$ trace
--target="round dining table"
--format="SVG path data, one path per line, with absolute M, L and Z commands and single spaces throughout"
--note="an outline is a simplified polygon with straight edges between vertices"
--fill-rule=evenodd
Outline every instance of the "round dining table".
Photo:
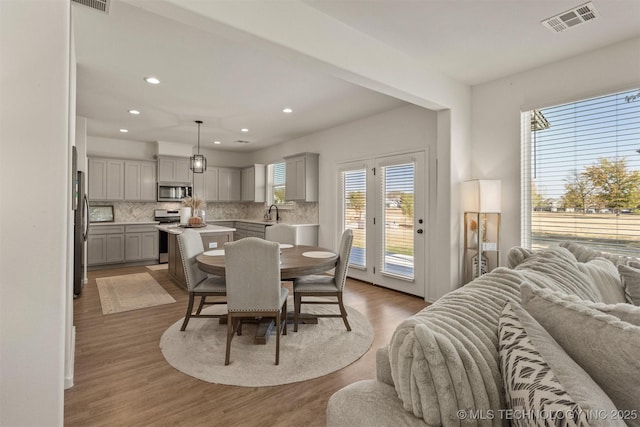
M 328 249 L 313 246 L 280 244 L 281 248 L 281 280 L 291 280 L 301 276 L 325 272 L 335 267 L 338 256 L 335 252 Z M 204 252 L 196 257 L 198 263 L 198 267 L 203 271 L 216 276 L 225 276 L 225 264 L 224 249 L 219 249 Z M 251 259 L 246 261 L 250 263 Z
M 301 245 L 280 244 L 281 250 L 280 261 L 281 281 L 291 280 L 306 275 L 322 273 L 335 268 L 338 256 L 334 251 L 320 247 Z M 216 276 L 225 276 L 225 264 L 224 249 L 217 249 L 204 252 L 196 257 L 199 268 L 203 271 Z M 274 322 L 257 319 L 258 326 L 254 340 L 254 344 L 266 344 L 267 340 L 275 326 Z M 299 318 L 300 323 L 317 324 L 317 317 L 302 313 Z M 293 313 L 288 313 L 289 321 L 293 319 Z M 225 323 L 226 319 L 221 319 L 221 323 Z

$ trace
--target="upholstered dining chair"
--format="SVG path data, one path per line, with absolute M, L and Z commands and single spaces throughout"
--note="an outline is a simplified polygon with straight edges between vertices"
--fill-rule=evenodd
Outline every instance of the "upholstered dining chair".
M 296 245 L 296 227 L 288 224 L 275 224 L 265 228 L 265 239 L 269 241 L 273 241 L 281 243 Z
M 347 330 L 352 331 L 347 319 L 347 313 L 344 307 L 343 300 L 343 290 L 345 285 L 348 268 L 350 254 L 353 241 L 353 233 L 351 229 L 347 229 L 342 234 L 338 257 L 333 276 L 321 275 L 311 275 L 305 276 L 295 279 L 293 287 L 294 297 L 294 332 L 297 332 L 299 318 L 302 304 L 336 304 L 339 306 L 340 314 L 322 314 L 318 315 L 314 314 L 317 317 L 341 317 Z M 304 297 L 335 297 L 335 300 L 303 300 Z
M 225 279 L 217 276 L 210 276 L 198 268 L 196 256 L 201 254 L 204 250 L 203 242 L 199 233 L 193 230 L 186 230 L 177 236 L 178 245 L 182 260 L 189 297 L 187 312 L 181 328 L 181 332 L 185 330 L 191 317 L 202 318 L 223 318 L 227 314 L 215 315 L 210 315 L 200 314 L 204 305 L 226 304 L 226 288 Z M 195 314 L 193 310 L 194 301 L 197 296 L 201 297 L 199 305 Z M 206 301 L 207 296 L 218 297 L 215 301 Z
M 276 326 L 276 339 L 275 364 L 279 365 L 280 334 L 286 335 L 287 305 L 288 289 L 281 286 L 280 263 L 280 251 L 279 244 L 255 237 L 250 237 L 225 244 L 225 270 L 227 286 L 227 302 L 228 308 L 225 365 L 230 364 L 231 341 L 236 332 L 241 335 L 242 319 L 259 317 L 274 318 Z

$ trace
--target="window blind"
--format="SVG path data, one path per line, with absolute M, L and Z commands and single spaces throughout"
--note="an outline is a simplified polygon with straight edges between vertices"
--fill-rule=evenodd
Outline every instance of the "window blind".
M 640 248 L 640 91 L 635 89 L 604 96 L 532 111 L 523 117 L 530 117 L 531 129 L 529 139 L 529 164 L 525 165 L 530 172 L 530 193 L 526 201 L 531 213 L 531 243 L 534 248 L 569 240 L 583 242 L 602 251 L 619 254 L 637 254 Z
M 381 272 L 408 279 L 414 279 L 414 235 L 413 231 L 414 217 L 414 184 L 415 168 L 414 163 L 385 166 L 381 168 L 382 177 L 380 181 L 381 187 L 381 200 L 384 200 L 383 211 L 383 223 L 382 268 Z
M 366 195 L 366 168 L 341 172 L 341 188 L 343 208 L 343 229 L 352 229 L 354 238 L 350 256 L 350 265 L 362 268 L 366 268 L 366 204 L 367 200 Z
M 286 170 L 286 162 L 281 162 L 279 163 L 272 164 L 270 169 L 271 173 L 271 198 L 272 202 L 277 204 L 281 204 L 285 203 L 285 192 Z

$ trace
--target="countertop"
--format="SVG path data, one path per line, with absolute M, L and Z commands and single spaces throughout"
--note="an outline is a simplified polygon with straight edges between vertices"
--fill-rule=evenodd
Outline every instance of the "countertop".
M 200 233 L 213 233 L 220 232 L 218 233 L 229 232 L 233 232 L 237 230 L 235 228 L 225 227 L 214 225 L 210 225 L 210 224 L 205 227 L 197 228 L 187 228 L 181 227 L 176 224 L 161 224 L 156 226 L 159 230 L 167 232 L 173 234 L 180 234 L 186 230 L 190 229 Z
M 124 221 L 119 221 L 117 222 L 92 222 L 91 221 L 90 226 L 108 226 L 115 225 L 113 226 L 120 225 L 118 226 L 125 225 L 155 225 L 159 224 L 159 221 L 128 221 L 130 222 Z
M 256 220 L 246 219 L 219 219 L 215 220 L 207 220 L 208 224 L 219 222 L 243 222 L 248 223 L 265 225 L 265 226 L 277 224 L 285 224 L 293 226 L 319 226 L 319 224 L 291 224 L 286 222 L 280 221 L 279 222 L 273 221 Z

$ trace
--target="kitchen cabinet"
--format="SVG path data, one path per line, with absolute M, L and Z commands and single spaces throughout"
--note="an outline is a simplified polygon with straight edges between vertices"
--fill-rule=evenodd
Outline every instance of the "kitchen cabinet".
M 144 161 L 124 160 L 124 199 L 128 201 L 156 201 L 156 162 Z
M 285 199 L 288 201 L 318 202 L 318 196 L 319 153 L 302 153 L 295 155 L 285 157 L 286 168 L 285 183 Z
M 237 240 L 248 237 L 258 237 L 264 239 L 265 237 L 265 228 L 268 224 L 261 224 L 248 222 L 236 221 L 235 220 L 234 227 L 236 231 L 234 235 L 234 239 Z M 218 223 L 215 224 L 219 225 Z
M 264 203 L 266 200 L 266 170 L 265 165 L 255 164 L 254 166 L 248 167 L 242 169 L 242 177 L 241 181 L 242 195 L 241 200 L 246 201 Z
M 137 261 L 158 259 L 159 253 L 158 247 L 159 241 L 159 236 L 157 228 L 153 225 L 134 225 L 125 225 L 125 261 Z
M 88 266 L 104 264 L 124 262 L 125 254 L 124 226 L 111 226 L 101 225 L 99 226 L 90 226 L 90 229 L 87 241 L 87 262 Z
M 219 172 L 217 167 L 208 167 L 204 173 L 200 174 L 194 174 L 193 179 L 194 186 L 193 190 L 195 195 L 201 198 L 206 202 L 211 202 L 218 201 L 219 197 Z
M 218 168 L 218 201 L 241 201 L 241 170 L 233 168 Z
M 159 156 L 157 164 L 158 172 L 158 183 L 177 183 L 190 185 L 192 181 L 192 173 L 189 167 L 190 165 L 190 159 L 188 158 L 179 157 Z
M 124 160 L 101 158 L 89 158 L 88 191 L 88 196 L 89 200 L 97 200 L 101 201 L 114 200 L 124 200 L 124 187 L 125 175 Z

